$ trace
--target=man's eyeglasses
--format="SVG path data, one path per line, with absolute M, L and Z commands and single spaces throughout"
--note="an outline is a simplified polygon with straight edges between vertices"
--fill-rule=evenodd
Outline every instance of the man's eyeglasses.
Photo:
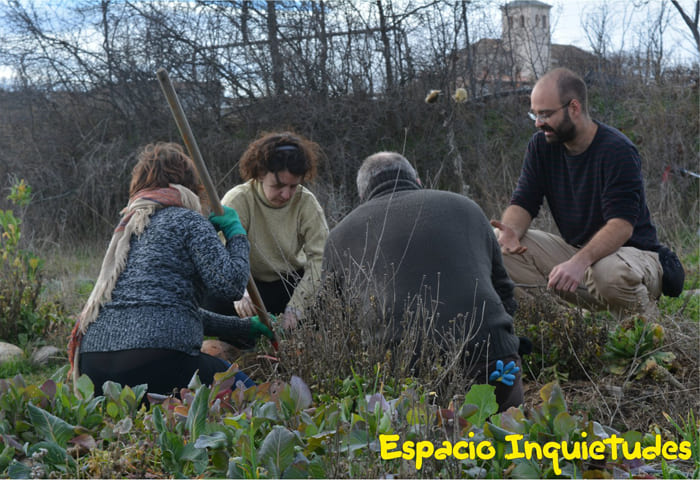
M 569 100 L 567 103 L 558 108 L 553 110 L 549 110 L 538 113 L 533 112 L 532 110 L 528 112 L 528 117 L 534 121 L 540 120 L 538 121 L 544 122 L 555 113 L 560 110 L 568 107 L 572 100 Z

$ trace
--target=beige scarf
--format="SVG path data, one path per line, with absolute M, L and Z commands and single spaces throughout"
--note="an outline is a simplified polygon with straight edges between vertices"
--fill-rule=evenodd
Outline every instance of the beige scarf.
M 98 277 L 91 293 L 74 326 L 68 346 L 68 350 L 74 384 L 74 389 L 79 375 L 78 360 L 81 340 L 88 327 L 97 317 L 101 306 L 110 301 L 112 292 L 120 275 L 125 267 L 129 252 L 131 235 L 140 236 L 148 225 L 151 217 L 156 210 L 170 206 L 184 207 L 201 213 L 201 204 L 198 196 L 186 187 L 176 184 L 170 184 L 169 188 L 152 189 L 139 191 L 130 198 L 128 204 L 121 212 L 122 218 L 114 232 L 104 257 Z

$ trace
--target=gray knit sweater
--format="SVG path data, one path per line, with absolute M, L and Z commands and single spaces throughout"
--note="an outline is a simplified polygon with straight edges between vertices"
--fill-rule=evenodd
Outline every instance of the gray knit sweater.
M 250 325 L 249 320 L 217 315 L 198 308 L 204 292 L 230 302 L 242 298 L 249 275 L 249 243 L 246 235 L 237 235 L 228 240 L 226 248 L 221 242 L 212 224 L 199 213 L 180 207 L 168 207 L 157 211 L 152 216 L 150 222 L 140 237 L 132 237 L 126 266 L 116 283 L 110 302 L 103 305 L 96 320 L 89 326 L 81 343 L 81 353 L 114 351 L 145 348 L 162 348 L 180 351 L 193 355 L 198 354 L 205 335 L 233 338 L 247 336 Z

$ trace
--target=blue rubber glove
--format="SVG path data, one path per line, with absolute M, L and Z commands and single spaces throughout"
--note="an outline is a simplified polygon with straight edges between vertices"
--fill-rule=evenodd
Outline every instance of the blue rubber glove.
M 270 339 L 270 340 L 274 340 L 274 335 L 272 331 L 265 325 L 262 322 L 257 315 L 249 318 L 250 322 L 249 339 L 254 340 L 263 335 Z M 271 322 L 276 322 L 276 318 L 271 314 L 267 313 L 270 318 Z
M 224 212 L 223 215 L 216 215 L 212 212 L 209 216 L 209 220 L 218 230 L 222 231 L 227 240 L 236 235 L 245 235 L 247 234 L 241 223 L 237 212 L 232 208 L 223 205 Z
M 496 370 L 490 374 L 489 381 L 492 382 L 499 381 L 508 386 L 512 386 L 516 378 L 516 373 L 520 371 L 520 368 L 516 366 L 514 361 L 510 361 L 504 368 L 503 360 L 498 360 L 496 363 Z

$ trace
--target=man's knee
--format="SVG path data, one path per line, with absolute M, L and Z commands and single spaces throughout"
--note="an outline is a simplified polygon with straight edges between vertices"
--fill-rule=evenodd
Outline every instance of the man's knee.
M 632 311 L 643 310 L 649 302 L 654 301 L 642 280 L 630 267 L 624 268 L 618 266 L 615 275 L 606 269 L 600 269 L 592 268 L 587 283 L 588 290 L 597 300 L 600 304 L 614 310 L 625 310 Z

